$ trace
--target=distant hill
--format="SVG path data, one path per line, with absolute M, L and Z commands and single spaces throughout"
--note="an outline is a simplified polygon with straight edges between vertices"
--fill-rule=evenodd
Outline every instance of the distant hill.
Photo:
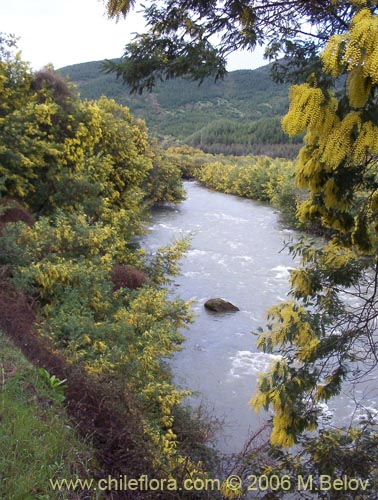
M 112 74 L 103 74 L 101 60 L 64 67 L 58 71 L 63 75 L 68 77 L 77 84 L 82 98 L 95 99 L 103 95 L 113 98 L 118 102 L 129 107 L 133 114 L 145 120 L 152 134 L 169 144 L 177 141 L 201 148 L 207 152 L 231 154 L 269 154 L 273 156 L 293 157 L 297 153 L 300 140 L 290 140 L 281 132 L 280 119 L 288 107 L 288 86 L 276 84 L 271 80 L 269 65 L 253 70 L 241 70 L 230 72 L 223 81 L 215 81 L 209 77 L 200 85 L 196 82 L 180 79 L 159 83 L 152 93 L 146 93 L 142 95 L 130 94 L 128 88 Z

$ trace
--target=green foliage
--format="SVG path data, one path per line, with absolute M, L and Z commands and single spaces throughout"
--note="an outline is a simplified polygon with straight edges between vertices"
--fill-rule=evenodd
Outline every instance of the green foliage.
M 155 204 L 171 202 L 172 203 L 177 203 L 184 200 L 185 196 L 182 184 L 180 169 L 165 156 L 164 151 L 153 155 L 153 166 L 149 173 L 148 177 L 144 183 L 143 187 L 149 202 Z
M 306 432 L 317 428 L 321 414 L 321 403 L 339 395 L 346 382 L 350 391 L 359 380 L 366 380 L 371 370 L 376 370 L 377 262 L 377 152 L 376 93 L 378 84 L 377 67 L 377 5 L 367 0 L 353 0 L 349 2 L 303 2 L 287 21 L 286 29 L 292 22 L 293 31 L 285 31 L 280 41 L 273 36 L 268 51 L 271 56 L 283 48 L 295 57 L 278 77 L 287 78 L 293 68 L 301 67 L 305 83 L 293 86 L 290 92 L 290 108 L 282 123 L 285 131 L 292 136 L 306 132 L 295 174 L 298 189 L 309 189 L 310 197 L 305 197 L 298 210 L 301 222 L 318 224 L 328 228 L 330 240 L 322 249 L 302 243 L 291 248 L 292 253 L 301 257 L 301 267 L 291 273 L 291 299 L 272 308 L 269 314 L 267 329 L 260 335 L 259 344 L 265 351 L 279 353 L 281 357 L 267 374 L 261 376 L 257 393 L 252 403 L 255 408 L 272 408 L 274 412 L 271 445 L 291 447 Z M 236 168 L 219 161 L 202 167 L 192 163 L 193 174 L 215 188 L 262 199 L 268 194 L 279 203 L 287 203 L 295 189 L 274 176 L 267 180 L 267 172 L 253 171 L 253 175 L 243 175 L 244 166 Z M 203 7 L 201 2 L 195 2 L 182 9 L 176 17 L 168 19 L 178 4 L 169 1 L 149 19 L 154 29 L 164 20 L 166 33 L 175 35 L 180 29 L 186 33 L 187 14 L 193 19 L 200 12 L 204 19 L 200 29 L 222 32 L 222 22 L 215 26 L 217 4 Z M 326 457 L 330 440 L 338 444 L 334 458 L 343 462 L 348 456 L 343 444 L 355 445 L 354 438 L 360 431 L 351 422 L 353 438 L 344 433 L 323 433 L 318 442 L 312 437 L 309 441 L 320 456 Z M 297 15 L 303 19 L 307 16 L 316 42 L 290 40 L 296 30 L 295 21 Z M 281 22 L 297 2 L 292 2 L 281 11 L 276 12 L 274 32 L 283 28 Z M 375 421 L 367 424 L 364 435 L 369 446 L 376 441 Z M 230 124 L 223 122 L 212 130 L 213 137 L 230 135 Z M 262 25 L 274 3 L 252 22 L 252 30 Z M 233 17 L 227 10 L 231 3 L 226 2 L 223 6 L 229 26 L 234 27 L 239 16 Z M 370 477 L 374 466 L 363 460 L 362 477 Z M 232 42 L 232 28 L 222 40 L 220 51 Z M 123 74 L 125 81 L 138 76 L 130 65 Z M 147 57 L 146 49 L 141 55 L 126 48 L 126 55 L 135 59 Z M 340 83 L 346 86 L 337 94 L 332 92 Z M 187 173 L 189 161 L 180 161 Z M 259 184 L 250 185 L 253 177 L 259 178 Z M 258 12 L 259 4 L 253 3 L 254 13 Z M 345 299 L 346 295 L 354 299 L 352 304 Z M 141 89 L 147 80 L 139 79 Z M 317 52 L 324 47 L 320 60 Z M 320 471 L 320 462 L 314 461 Z
M 326 498 L 330 500 L 355 499 L 374 500 L 376 496 L 376 466 L 378 458 L 377 453 L 377 436 L 364 422 L 356 428 L 351 428 L 343 430 L 329 427 L 320 429 L 318 435 L 311 437 L 307 435 L 300 437 L 300 453 L 296 453 L 295 449 L 289 450 L 278 447 L 271 447 L 265 440 L 265 435 L 253 438 L 249 447 L 239 459 L 231 472 L 243 478 L 243 484 L 250 485 L 253 477 L 262 478 L 261 487 L 258 498 L 262 500 L 281 499 L 294 499 Z M 248 492 L 245 488 L 241 493 L 241 498 L 248 498 Z M 265 488 L 267 484 L 271 485 L 271 489 Z
M 144 153 L 147 146 L 146 134 L 141 124 L 134 121 L 127 109 L 103 98 L 97 102 L 83 103 L 79 101 L 71 102 L 69 108 L 64 104 L 58 103 L 45 94 L 43 88 L 31 95 L 27 105 L 8 114 L 2 121 L 1 170 L 3 181 L 3 193 L 23 199 L 27 198 L 29 206 L 34 210 L 47 213 L 58 207 L 68 210 L 83 208 L 94 216 L 99 216 L 107 206 L 118 205 L 125 206 L 127 201 L 138 196 L 138 189 L 152 165 Z M 40 102 L 42 93 L 44 102 Z
M 64 394 L 65 384 L 67 380 L 65 379 L 61 380 L 54 375 L 49 374 L 44 368 L 40 368 L 38 371 L 40 375 L 47 385 L 49 387 L 53 390 L 55 395 L 55 399 L 60 402 L 63 402 L 65 398 Z
M 31 85 L 31 76 L 28 64 L 21 60 L 20 54 L 15 51 L 17 47 L 17 42 L 14 37 L 0 32 L 0 93 L 1 97 L 0 108 L 0 120 L 5 116 L 26 103 L 26 97 Z
M 165 164 L 160 155 L 153 151 L 148 139 L 147 131 L 143 122 L 132 117 L 128 109 L 104 97 L 96 101 L 80 102 L 67 83 L 48 69 L 34 75 L 31 86 L 25 94 L 26 104 L 6 114 L 0 124 L 2 135 L 0 146 L 0 166 L 2 193 L 21 199 L 27 199 L 30 207 L 35 211 L 47 213 L 58 207 L 67 210 L 82 209 L 93 217 L 97 217 L 114 206 L 128 210 L 137 219 L 143 197 L 150 197 L 152 201 L 179 201 L 182 197 L 180 178 L 173 178 L 173 168 Z M 145 183 L 149 187 L 145 193 Z
M 302 206 L 299 213 L 303 221 L 314 215 L 322 218 L 323 223 L 339 233 L 339 239 L 343 245 L 355 245 L 363 253 L 376 253 L 376 224 L 377 214 L 375 201 L 377 186 L 377 146 L 378 128 L 372 116 L 376 109 L 375 91 L 378 83 L 375 67 L 372 62 L 375 56 L 371 44 L 370 36 L 361 39 L 361 32 L 373 33 L 377 25 L 377 17 L 371 15 L 368 9 L 364 8 L 353 18 L 349 31 L 344 35 L 338 35 L 331 38 L 321 56 L 324 64 L 324 72 L 336 78 L 342 75 L 347 75 L 344 92 L 344 97 L 338 100 L 329 88 L 320 88 L 316 82 L 294 86 L 291 91 L 291 105 L 288 113 L 283 121 L 283 125 L 288 133 L 293 134 L 306 130 L 305 144 L 300 153 L 297 171 L 297 184 L 310 189 L 311 199 Z
M 159 248 L 154 255 L 151 260 L 149 269 L 149 273 L 152 281 L 158 285 L 165 285 L 171 282 L 170 276 L 176 276 L 179 272 L 179 260 L 189 248 L 190 243 L 190 239 L 188 238 L 179 239 L 164 247 Z
M 302 139 L 298 136 L 290 143 L 282 130 L 279 117 L 275 118 L 265 118 L 252 122 L 240 122 L 229 120 L 218 120 L 211 123 L 193 134 L 187 139 L 187 143 L 195 147 L 199 147 L 206 152 L 230 154 L 266 154 L 271 157 L 275 157 L 282 153 L 282 156 L 294 158 L 297 154 L 299 148 L 294 144 L 298 144 Z
M 134 4 L 134 0 L 107 0 L 106 3 L 106 9 L 109 17 L 114 17 L 118 20 L 121 16 L 126 16 Z
M 130 86 L 132 92 L 142 93 L 144 89 L 151 90 L 155 86 L 157 81 L 161 81 L 189 74 L 192 79 L 202 81 L 213 73 L 215 64 L 217 68 L 216 80 L 225 75 L 225 60 L 219 56 L 218 50 L 211 46 L 208 40 L 204 39 L 194 44 L 175 34 L 170 38 L 166 37 L 161 33 L 149 33 L 138 35 L 138 43 L 134 42 L 128 44 L 127 52 L 121 64 L 113 61 L 106 61 L 103 66 L 107 72 L 114 73 Z M 166 55 L 167 52 L 180 52 L 180 58 L 173 60 Z
M 164 467 L 165 474 L 171 473 L 186 459 L 181 457 L 178 438 L 172 430 L 174 422 L 172 411 L 188 393 L 176 390 L 171 381 L 170 372 L 162 361 L 179 349 L 184 337 L 179 331 L 190 319 L 189 305 L 180 300 L 168 300 L 168 291 L 154 283 L 167 282 L 166 272 L 177 272 L 176 262 L 188 244 L 173 245 L 168 249 L 159 251 L 150 264 L 151 273 L 139 252 L 134 257 L 129 249 L 128 262 L 139 262 L 151 276 L 151 282 L 136 290 L 124 288 L 112 291 L 111 270 L 119 248 L 123 246 L 124 236 L 117 226 L 96 223 L 91 225 L 83 215 L 58 213 L 54 216 L 41 217 L 32 228 L 24 227 L 21 233 L 13 233 L 24 249 L 24 259 L 21 265 L 14 262 L 12 270 L 13 282 L 38 298 L 40 313 L 39 331 L 41 335 L 46 335 L 69 360 L 84 367 L 89 372 L 110 380 L 122 400 L 122 394 L 135 393 L 137 411 L 141 412 L 140 425 L 149 437 L 155 458 L 154 468 Z M 189 461 L 186 466 L 194 471 L 197 466 Z
M 214 155 L 205 153 L 199 149 L 187 146 L 178 146 L 168 148 L 165 152 L 166 158 L 180 170 L 182 178 L 190 180 L 192 179 L 196 179 L 199 173 L 200 168 L 209 163 L 214 162 L 216 157 Z

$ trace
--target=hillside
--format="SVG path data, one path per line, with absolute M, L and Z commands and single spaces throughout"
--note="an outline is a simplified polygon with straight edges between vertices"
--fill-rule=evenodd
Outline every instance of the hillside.
M 229 73 L 225 80 L 216 82 L 209 77 L 200 85 L 192 81 L 181 79 L 159 83 L 152 93 L 146 93 L 141 96 L 129 93 L 129 89 L 113 75 L 102 73 L 102 61 L 96 61 L 66 67 L 59 70 L 62 75 L 70 77 L 78 86 L 82 99 L 96 99 L 102 95 L 113 98 L 118 102 L 129 107 L 133 115 L 145 119 L 152 134 L 171 143 L 173 139 L 190 145 L 200 147 L 207 152 L 234 154 L 262 153 L 292 157 L 299 148 L 281 132 L 280 117 L 286 112 L 288 105 L 288 86 L 276 84 L 270 78 L 269 65 L 253 70 L 240 70 Z

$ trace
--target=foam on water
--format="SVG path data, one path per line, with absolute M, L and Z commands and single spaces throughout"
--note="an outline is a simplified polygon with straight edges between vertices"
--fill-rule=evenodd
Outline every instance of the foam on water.
M 227 241 L 226 244 L 231 250 L 235 250 L 242 246 L 242 243 L 233 241 Z
M 229 221 L 237 223 L 248 223 L 249 221 L 250 220 L 240 217 L 238 217 L 232 216 L 228 214 L 216 212 L 206 212 L 205 215 L 206 217 L 210 217 L 214 219 L 221 220 Z
M 233 260 L 240 261 L 245 264 L 246 263 L 253 263 L 255 259 L 251 256 L 245 255 L 235 255 L 231 257 Z
M 370 406 L 362 408 L 360 412 L 358 412 L 357 419 L 359 420 L 363 420 L 372 419 L 377 426 L 378 422 L 378 409 L 374 407 Z
M 280 302 L 285 302 L 287 299 L 287 297 L 283 297 L 278 295 L 276 298 L 277 301 Z
M 260 373 L 268 370 L 273 361 L 277 361 L 282 358 L 280 356 L 258 352 L 244 351 L 237 351 L 236 355 L 229 358 L 231 360 L 232 364 L 229 374 L 234 378 L 238 378 L 251 375 L 256 376 Z
M 196 249 L 190 249 L 186 254 L 187 257 L 194 258 L 202 258 L 205 256 L 209 255 L 210 252 L 204 250 Z
M 321 409 L 322 413 L 320 419 L 321 424 L 323 422 L 325 423 L 334 417 L 335 410 L 334 412 L 334 410 L 329 408 L 329 407 L 326 403 L 322 402 L 319 402 L 318 405 Z
M 293 267 L 287 266 L 279 265 L 271 269 L 272 271 L 276 272 L 275 278 L 278 279 L 285 279 L 285 280 L 289 279 L 290 275 L 290 271 L 294 269 Z
M 209 277 L 212 275 L 209 273 L 207 273 L 202 270 L 200 271 L 189 271 L 183 272 L 182 271 L 181 276 L 188 278 L 193 278 L 198 277 L 202 278 L 205 277 Z

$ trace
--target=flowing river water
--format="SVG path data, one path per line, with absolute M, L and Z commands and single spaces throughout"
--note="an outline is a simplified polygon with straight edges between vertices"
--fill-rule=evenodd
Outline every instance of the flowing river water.
M 191 235 L 191 246 L 181 263 L 181 275 L 175 278 L 174 294 L 185 300 L 193 300 L 194 322 L 184 333 L 186 340 L 181 351 L 175 354 L 171 362 L 176 384 L 196 392 L 190 403 L 197 406 L 202 401 L 211 412 L 225 422 L 219 435 L 217 445 L 222 452 L 231 453 L 240 451 L 250 432 L 257 430 L 266 419 L 266 415 L 255 413 L 248 404 L 255 390 L 258 374 L 268 367 L 274 356 L 263 353 L 257 349 L 255 333 L 258 327 L 264 327 L 267 308 L 286 299 L 289 288 L 289 272 L 295 265 L 291 257 L 283 247 L 287 241 L 296 237 L 296 233 L 281 226 L 277 213 L 268 205 L 230 195 L 211 191 L 193 182 L 186 182 L 187 199 L 176 208 L 164 207 L 153 212 L 148 234 L 144 238 L 142 244 L 149 253 L 177 238 Z M 215 297 L 223 297 L 239 307 L 240 312 L 221 314 L 208 312 L 204 307 L 205 300 Z

